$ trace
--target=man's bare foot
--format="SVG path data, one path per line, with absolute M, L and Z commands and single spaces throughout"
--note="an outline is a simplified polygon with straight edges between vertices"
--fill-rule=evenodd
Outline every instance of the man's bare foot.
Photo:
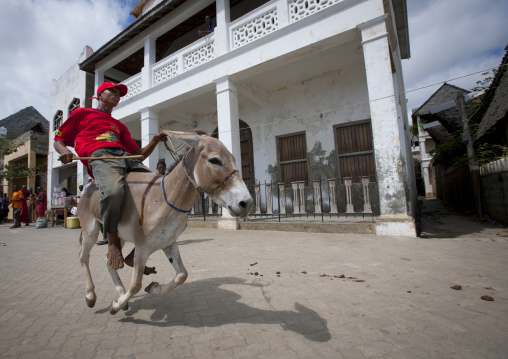
M 124 259 L 122 255 L 121 248 L 121 243 L 119 238 L 117 234 L 108 233 L 108 263 L 110 267 L 116 270 L 124 267 Z
M 125 264 L 131 267 L 133 267 L 133 263 L 135 250 L 134 248 L 125 259 Z M 144 275 L 156 274 L 157 273 L 155 267 L 149 267 L 145 266 L 144 271 Z

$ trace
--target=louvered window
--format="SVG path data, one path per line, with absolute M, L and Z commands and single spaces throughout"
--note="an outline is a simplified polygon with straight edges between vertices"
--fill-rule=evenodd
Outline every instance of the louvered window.
M 374 153 L 371 122 L 358 124 L 336 127 L 336 134 L 339 166 L 341 179 L 348 178 L 352 178 L 352 182 L 361 182 L 362 177 L 368 176 L 371 182 L 376 180 L 376 174 L 374 158 Z
M 281 176 L 281 180 L 286 186 L 290 186 L 291 182 L 300 181 L 304 181 L 307 183 L 308 179 L 307 162 L 307 150 L 305 133 L 288 136 L 278 137 L 278 145 L 279 163 Z

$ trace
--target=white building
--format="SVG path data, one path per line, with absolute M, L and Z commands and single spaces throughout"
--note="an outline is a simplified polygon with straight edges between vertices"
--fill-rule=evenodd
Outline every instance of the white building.
M 269 182 L 290 184 L 302 180 L 310 187 L 312 179 L 325 177 L 358 182 L 365 177 L 376 184 L 376 232 L 380 235 L 415 236 L 414 220 L 416 196 L 401 61 L 409 57 L 409 45 L 406 0 L 197 0 L 151 1 L 141 0 L 132 13 L 138 20 L 80 63 L 80 69 L 95 76 L 95 89 L 104 81 L 123 82 L 129 90 L 112 115 L 126 124 L 134 138 L 144 146 L 161 128 L 189 131 L 197 127 L 210 133 L 218 132 L 218 137 L 234 154 L 246 183 Z M 172 159 L 162 144 L 144 163 L 154 170 L 159 157 L 171 163 Z M 215 18 L 217 25 L 213 33 L 202 38 L 197 33 L 204 28 L 205 14 Z M 68 98 L 53 110 L 68 104 Z M 94 91 L 85 91 L 88 98 Z

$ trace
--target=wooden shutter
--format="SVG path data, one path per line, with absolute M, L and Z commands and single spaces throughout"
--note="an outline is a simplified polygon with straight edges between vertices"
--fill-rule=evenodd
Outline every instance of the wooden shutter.
M 371 181 L 376 181 L 376 172 L 375 167 L 371 125 L 370 122 L 361 124 L 337 127 L 336 129 L 337 139 L 338 158 L 341 178 L 351 177 L 354 182 L 360 182 L 362 177 L 369 176 Z
M 308 177 L 307 166 L 307 150 L 305 134 L 300 134 L 284 137 L 279 137 L 278 140 L 279 162 L 281 175 L 281 181 L 285 183 L 286 186 L 290 186 L 291 182 L 299 181 L 303 181 L 307 182 Z

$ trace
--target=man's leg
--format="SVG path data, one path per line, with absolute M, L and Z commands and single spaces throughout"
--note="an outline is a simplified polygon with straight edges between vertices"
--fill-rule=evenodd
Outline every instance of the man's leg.
M 121 250 L 121 241 L 117 233 L 117 227 L 121 217 L 121 211 L 123 210 L 124 194 L 124 179 L 126 172 L 125 160 L 97 160 L 89 162 L 101 194 L 101 198 L 99 204 L 100 213 L 103 220 L 103 238 L 108 240 L 108 263 L 114 270 L 124 267 L 124 260 Z M 92 157 L 116 155 L 107 152 L 109 151 L 104 149 L 93 152 Z

